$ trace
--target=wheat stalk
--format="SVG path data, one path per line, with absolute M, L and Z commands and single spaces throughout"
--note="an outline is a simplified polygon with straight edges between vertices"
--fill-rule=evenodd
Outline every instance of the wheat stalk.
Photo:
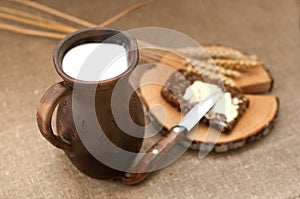
M 227 59 L 257 59 L 257 57 L 253 55 L 248 55 L 236 49 L 230 47 L 217 45 L 207 45 L 203 47 L 205 48 L 205 50 L 210 56 L 214 58 Z
M 39 16 L 29 13 L 25 12 L 15 9 L 4 7 L 0 6 L 0 11 L 3 14 L 14 16 L 13 19 L 11 16 L 10 19 L 22 23 L 23 20 L 26 20 L 30 22 L 26 24 L 37 26 L 35 23 L 36 23 L 39 25 L 44 24 L 42 25 L 50 26 L 50 25 L 55 28 L 52 30 L 57 30 L 63 31 L 67 33 L 73 32 L 77 30 L 76 28 L 72 27 L 62 23 L 46 18 Z
M 216 80 L 217 81 L 221 80 L 224 84 L 229 86 L 232 87 L 236 87 L 236 85 L 232 78 L 228 77 L 218 73 L 210 73 L 210 72 L 203 74 L 204 73 L 197 68 L 190 64 L 186 68 L 186 70 L 194 73 L 199 74 L 205 77 L 205 76 L 212 80 Z
M 86 27 L 105 27 L 115 22 L 125 16 L 142 7 L 154 1 L 152 0 L 148 0 L 144 2 L 139 3 L 128 8 L 103 22 L 98 25 L 94 23 L 81 19 L 69 14 L 60 11 L 56 9 L 54 9 L 48 6 L 35 2 L 23 0 L 9 0 L 11 1 L 26 5 L 33 8 L 37 9 L 61 18 L 83 26 Z
M 217 66 L 219 66 L 223 67 L 227 69 L 236 70 L 245 70 L 247 69 L 256 67 L 260 65 L 259 61 L 258 61 L 256 56 L 251 55 L 247 55 L 235 49 L 229 47 L 221 46 L 203 46 L 203 48 L 201 47 L 189 47 L 178 49 L 178 52 L 182 52 L 181 53 L 197 59 L 202 59 L 207 58 L 208 55 L 213 58 L 214 61 Z
M 3 23 L 0 22 L 0 25 L 1 29 L 7 30 L 13 32 L 26 35 L 34 36 L 48 38 L 57 39 L 61 39 L 65 37 L 65 34 L 56 33 L 47 31 L 32 30 L 32 29 L 23 28 L 16 26 Z
M 188 57 L 183 57 L 173 52 L 164 52 L 164 50 L 154 49 L 141 49 L 140 52 L 142 59 L 145 57 L 154 59 L 154 61 L 160 62 L 163 60 L 167 61 L 170 64 L 174 65 L 179 63 L 182 65 L 189 66 L 187 65 L 192 65 L 197 68 L 202 72 L 213 73 L 219 73 L 228 77 L 235 78 L 241 77 L 241 73 L 237 71 L 229 69 L 226 69 L 215 65 L 209 60 L 208 59 L 204 60 L 196 59 Z M 169 54 L 169 57 L 164 55 Z
M 200 46 L 194 46 L 182 48 L 178 49 L 177 51 L 190 56 L 197 59 L 205 58 L 208 55 L 213 58 L 228 59 L 248 59 L 249 57 L 241 52 L 235 49 L 229 47 L 221 46 L 213 46 L 207 45 L 202 47 Z
M 240 73 L 234 70 L 227 68 L 222 68 L 218 66 L 211 67 L 211 64 L 202 62 L 203 56 L 199 59 L 194 59 L 189 56 L 189 60 L 188 60 L 174 56 L 163 57 L 161 54 L 161 51 L 153 51 L 151 52 L 147 52 L 141 55 L 141 59 L 152 62 L 157 61 L 164 62 L 165 64 L 172 65 L 177 68 L 179 63 L 183 65 L 187 68 L 193 68 L 200 71 L 204 75 L 212 77 L 217 75 L 217 72 L 219 72 L 223 81 L 227 82 L 229 84 L 233 84 L 232 78 L 240 77 Z M 2 9 L 2 11 L 7 13 L 0 13 L 0 16 L 3 16 L 12 20 L 26 24 L 37 26 L 41 28 L 46 28 L 61 32 L 69 33 L 74 32 L 78 28 L 71 27 L 57 22 L 55 23 L 48 19 L 41 17 L 39 21 L 41 23 L 36 23 L 38 20 L 34 18 L 31 14 L 19 11 L 20 12 L 16 12 L 12 9 Z M 40 4 L 36 2 L 19 0 L 9 0 L 11 1 L 23 4 L 36 9 L 72 22 L 86 27 L 93 27 L 98 25 L 92 23 L 49 7 L 45 5 Z M 0 23 L 1 27 L 0 28 L 23 34 L 36 36 L 43 37 L 59 39 L 65 37 L 65 34 L 55 33 L 55 32 L 32 30 L 33 29 L 23 28 L 3 23 Z M 119 13 L 113 17 L 101 23 L 100 26 L 106 26 L 116 21 L 124 16 L 145 5 L 152 1 L 147 1 L 135 5 Z M 139 41 L 140 44 L 147 44 L 147 42 Z M 222 62 L 221 66 L 226 65 Z M 19 18 L 24 17 L 28 19 Z M 36 24 L 33 24 L 34 21 Z
M 60 32 L 71 33 L 78 30 L 77 28 L 45 18 L 41 16 L 37 19 L 37 16 L 29 13 L 10 8 L 0 7 L 0 11 L 2 12 L 2 17 L 4 13 L 16 15 L 14 16 L 8 16 L 11 20 L 25 24 L 28 24 L 42 28 L 46 28 L 54 30 Z M 10 1 L 26 5 L 49 14 L 51 14 L 62 19 L 70 21 L 74 23 L 88 27 L 95 27 L 98 25 L 87 21 L 80 19 L 76 17 L 62 12 L 45 5 L 35 2 L 28 1 L 24 0 L 10 0 Z M 34 36 L 53 39 L 61 39 L 67 35 L 54 32 L 47 31 L 43 31 L 20 27 L 4 23 L 0 23 L 0 29 L 6 30 L 17 33 L 21 34 Z M 130 7 L 119 13 L 110 19 L 107 20 L 100 24 L 103 26 L 108 25 L 112 23 L 129 14 L 135 10 L 150 3 L 152 1 L 145 1 Z M 23 20 L 19 17 L 27 18 L 27 20 Z M 33 23 L 33 19 L 35 22 L 37 23 Z
M 176 51 L 180 53 L 181 54 L 186 55 L 192 58 L 197 59 L 208 59 L 209 57 L 210 56 L 206 53 L 205 49 L 200 46 L 195 46 L 197 47 L 191 46 L 189 47 L 188 47 L 176 49 Z
M 78 18 L 74 16 L 50 7 L 39 3 L 37 2 L 25 0 L 8 0 L 10 1 L 22 4 L 36 9 L 44 12 L 61 18 L 86 27 L 93 27 L 98 26 L 94 24 L 85 20 Z
M 0 18 L 2 18 L 17 22 L 30 25 L 47 29 L 58 31 L 66 33 L 75 32 L 73 31 L 77 29 L 75 29 L 58 25 L 58 24 L 45 23 L 45 22 L 41 20 L 37 20 L 27 19 L 23 17 L 15 16 L 10 14 L 2 13 L 0 11 Z
M 150 51 L 145 49 L 141 49 L 140 52 L 140 58 L 146 62 L 157 63 L 163 64 L 171 67 L 175 69 L 181 69 L 183 68 L 191 72 L 197 73 L 202 75 L 203 77 L 218 81 L 220 80 L 225 84 L 232 87 L 236 86 L 235 83 L 232 78 L 232 74 L 224 74 L 223 70 L 219 68 L 219 71 L 213 70 L 208 70 L 203 68 L 199 68 L 199 66 L 195 66 L 195 63 L 191 63 L 185 59 L 181 57 L 180 59 L 177 54 L 171 53 L 162 53 L 161 50 L 158 50 L 158 53 L 151 53 L 152 49 Z M 228 76 L 226 75 L 230 75 L 230 77 Z M 206 65 L 209 64 L 208 62 Z
M 134 11 L 154 1 L 152 0 L 147 0 L 149 1 L 142 2 L 132 6 L 125 10 L 119 13 L 113 17 L 99 24 L 100 27 L 105 27 L 111 24 L 125 16 Z
M 260 65 L 261 65 L 259 61 L 255 60 L 247 59 L 235 59 L 237 60 L 231 59 L 214 59 L 214 63 L 219 66 L 221 66 L 227 69 L 238 70 L 245 70 L 256 67 Z

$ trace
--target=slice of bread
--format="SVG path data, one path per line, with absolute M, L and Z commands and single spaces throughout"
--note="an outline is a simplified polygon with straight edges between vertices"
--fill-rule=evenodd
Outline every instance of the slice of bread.
M 238 114 L 233 120 L 227 121 L 226 115 L 222 113 L 218 113 L 211 110 L 203 117 L 202 121 L 218 130 L 223 133 L 229 133 L 233 129 L 235 125 L 246 110 L 249 104 L 249 100 L 245 97 L 243 95 L 239 89 L 235 87 L 231 87 L 228 85 L 223 85 L 221 81 L 213 80 L 207 77 L 203 77 L 199 74 L 189 71 L 181 69 L 171 75 L 162 89 L 161 94 L 165 100 L 179 111 L 186 113 L 197 103 L 192 103 L 183 97 L 187 88 L 191 85 L 196 81 L 201 81 L 205 83 L 213 84 L 223 88 L 224 92 L 229 92 L 231 95 L 231 97 L 235 102 L 238 107 L 237 110 Z

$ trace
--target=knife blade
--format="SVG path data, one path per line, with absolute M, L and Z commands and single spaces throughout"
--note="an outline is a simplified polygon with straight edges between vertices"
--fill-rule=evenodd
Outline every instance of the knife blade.
M 186 139 L 186 133 L 192 129 L 200 120 L 214 105 L 217 101 L 223 94 L 220 88 L 219 90 L 210 95 L 209 97 L 195 105 L 183 118 L 178 124 L 171 128 L 168 134 L 164 137 L 163 137 L 156 143 L 151 147 L 139 162 L 130 173 L 126 173 L 122 180 L 124 184 L 132 185 L 140 182 L 148 176 L 153 169 L 159 164 L 161 160 L 165 155 L 168 152 L 179 142 Z
M 209 96 L 209 97 L 195 105 L 183 118 L 178 124 L 178 126 L 182 126 L 186 128 L 188 132 L 189 131 L 200 121 L 200 120 L 213 106 L 223 93 L 221 90 L 220 90 Z

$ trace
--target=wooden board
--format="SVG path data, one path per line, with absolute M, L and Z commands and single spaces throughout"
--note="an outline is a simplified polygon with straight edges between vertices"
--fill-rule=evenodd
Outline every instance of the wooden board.
M 268 92 L 272 89 L 273 81 L 273 80 L 266 68 L 263 66 L 258 66 L 258 67 L 250 69 L 249 69 L 242 74 L 242 76 L 234 80 L 237 86 L 242 89 L 243 93 L 252 94 L 264 93 Z
M 243 72 L 241 77 L 238 78 L 234 80 L 234 81 L 239 88 L 244 92 L 242 93 L 251 94 L 264 93 L 268 92 L 272 89 L 273 81 L 273 80 L 267 69 L 262 65 L 249 69 Z M 184 65 L 174 61 L 173 63 L 169 61 L 171 64 L 170 68 L 171 67 L 176 70 L 185 68 L 185 65 Z M 173 57 L 175 55 L 170 55 L 166 53 L 163 57 L 158 64 L 162 64 L 163 65 L 165 64 L 167 59 L 171 56 Z
M 246 95 L 250 102 L 249 107 L 230 134 L 221 134 L 212 128 L 208 128 L 206 125 L 201 123 L 195 131 L 191 132 L 188 136 L 195 143 L 191 146 L 196 149 L 203 143 L 215 143 L 215 151 L 222 152 L 242 146 L 248 141 L 259 139 L 261 135 L 265 135 L 272 125 L 277 115 L 279 104 L 277 98 L 273 96 L 255 95 Z M 160 94 L 163 84 L 174 71 L 168 70 L 158 67 L 154 67 L 143 74 L 140 80 L 141 84 L 140 91 L 141 96 L 143 99 L 151 114 L 159 124 L 163 125 L 167 130 L 178 123 L 184 115 L 166 102 Z

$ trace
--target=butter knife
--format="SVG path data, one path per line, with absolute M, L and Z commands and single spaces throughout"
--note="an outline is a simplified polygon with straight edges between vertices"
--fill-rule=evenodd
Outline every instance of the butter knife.
M 130 185 L 136 184 L 140 182 L 147 177 L 151 173 L 146 171 L 152 171 L 160 162 L 164 155 L 172 149 L 174 145 L 185 139 L 186 139 L 186 135 L 200 120 L 214 105 L 217 101 L 223 94 L 221 90 L 217 91 L 204 100 L 195 105 L 183 118 L 178 124 L 171 128 L 170 132 L 166 136 L 161 138 L 157 143 L 152 146 L 134 168 L 133 171 L 135 172 L 127 173 L 122 179 L 122 183 Z

